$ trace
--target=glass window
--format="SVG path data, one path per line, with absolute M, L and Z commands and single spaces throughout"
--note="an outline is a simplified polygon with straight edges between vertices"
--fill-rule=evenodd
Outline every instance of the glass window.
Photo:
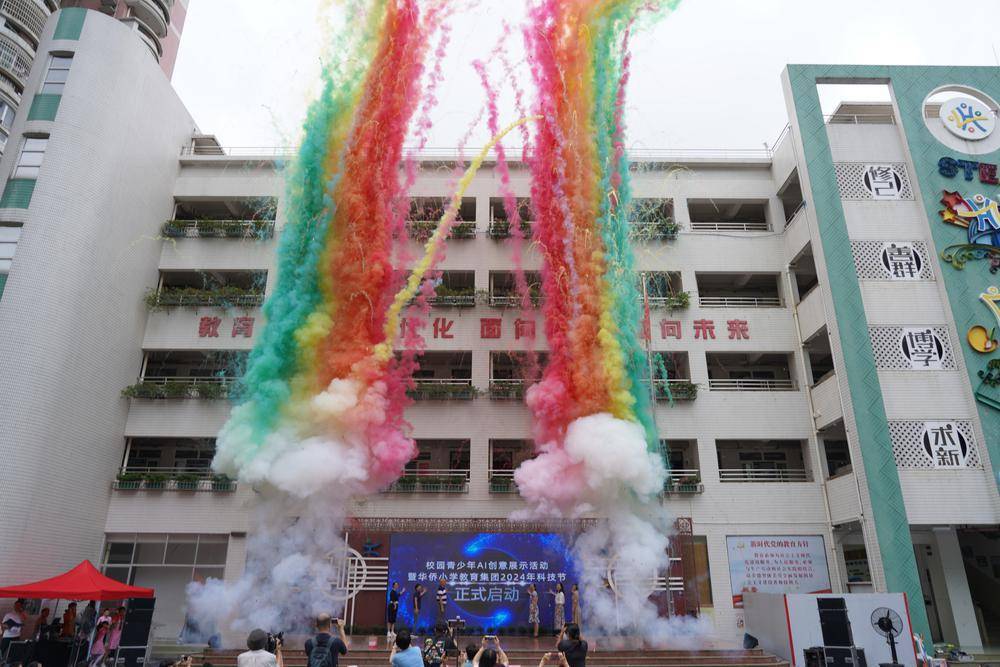
M 165 564 L 172 565 L 193 565 L 195 562 L 195 556 L 197 545 L 195 541 L 187 542 L 176 542 L 172 541 L 167 546 L 166 553 Z
M 165 543 L 141 543 L 136 545 L 136 549 L 135 564 L 154 564 L 158 565 L 163 564 L 164 556 Z
M 72 63 L 72 56 L 52 56 L 41 89 L 41 94 L 56 94 L 61 95 Z
M 134 543 L 108 543 L 106 561 L 109 564 L 130 564 L 132 559 L 132 555 L 134 547 Z
M 12 178 L 37 178 L 47 145 L 48 137 L 42 138 L 26 138 L 23 145 L 15 167 L 12 174 Z
M 7 102 L 0 101 L 0 129 L 9 130 L 12 125 L 14 117 L 14 110 Z
M 197 561 L 197 565 L 223 565 L 226 563 L 227 548 L 227 541 L 218 542 L 212 541 L 208 541 L 203 537 L 198 546 Z

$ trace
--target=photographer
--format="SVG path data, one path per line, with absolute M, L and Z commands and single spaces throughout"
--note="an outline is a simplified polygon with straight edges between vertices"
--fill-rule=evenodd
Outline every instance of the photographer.
M 323 613 L 318 616 L 316 620 L 317 635 L 305 642 L 305 651 L 308 667 L 337 667 L 339 656 L 347 654 L 347 639 L 344 627 L 343 621 L 339 619 L 333 620 L 329 614 Z M 331 628 L 335 625 L 338 631 L 338 638 L 331 635 Z
M 509 660 L 507 656 L 500 645 L 499 638 L 494 635 L 485 635 L 482 640 L 480 649 L 473 659 L 473 663 L 474 667 L 496 667 L 496 665 L 509 666 Z
M 419 647 L 415 646 L 411 646 L 411 634 L 409 629 L 403 628 L 396 634 L 391 652 L 389 657 L 389 661 L 392 667 L 423 667 L 423 660 L 422 653 Z
M 582 637 L 580 629 L 578 625 L 571 623 L 563 626 L 556 648 L 564 657 L 570 667 L 585 667 L 588 650 L 588 644 Z
M 247 638 L 247 646 L 249 650 L 239 655 L 237 659 L 237 667 L 283 667 L 282 642 L 280 638 L 274 637 L 275 652 L 271 653 L 266 650 L 270 635 L 262 629 L 254 629 Z
M 565 654 L 561 653 L 545 653 L 540 660 L 538 667 L 545 667 L 547 663 L 558 663 L 560 667 L 568 667 L 568 663 Z

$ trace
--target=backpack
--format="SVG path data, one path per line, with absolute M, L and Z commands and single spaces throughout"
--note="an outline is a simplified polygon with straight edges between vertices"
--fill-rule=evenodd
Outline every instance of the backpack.
M 309 655 L 308 663 L 308 667 L 332 667 L 334 663 L 332 653 L 332 639 L 328 637 L 315 637 L 312 650 Z

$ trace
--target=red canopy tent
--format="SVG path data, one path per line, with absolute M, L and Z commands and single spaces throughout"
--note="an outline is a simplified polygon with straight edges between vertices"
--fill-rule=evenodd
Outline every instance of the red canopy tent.
M 21 598 L 36 599 L 40 598 L 74 600 L 116 600 L 132 598 L 154 598 L 154 590 L 149 588 L 130 586 L 107 577 L 100 573 L 89 560 L 85 560 L 72 569 L 58 576 L 18 586 L 0 588 L 0 598 Z

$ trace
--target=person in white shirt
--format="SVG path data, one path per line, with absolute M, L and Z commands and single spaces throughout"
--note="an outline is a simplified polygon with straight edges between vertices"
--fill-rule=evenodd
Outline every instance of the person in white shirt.
M 0 658 L 5 659 L 11 642 L 15 641 L 20 639 L 23 626 L 27 617 L 24 609 L 23 600 L 19 599 L 14 603 L 14 609 L 6 614 L 3 618 L 2 625 L 3 630 L 2 637 L 0 641 Z
M 237 667 L 283 667 L 282 648 L 281 640 L 276 639 L 276 650 L 273 654 L 265 650 L 267 643 L 268 635 L 263 629 L 254 629 L 249 635 L 247 641 L 248 651 L 240 654 L 237 659 Z

